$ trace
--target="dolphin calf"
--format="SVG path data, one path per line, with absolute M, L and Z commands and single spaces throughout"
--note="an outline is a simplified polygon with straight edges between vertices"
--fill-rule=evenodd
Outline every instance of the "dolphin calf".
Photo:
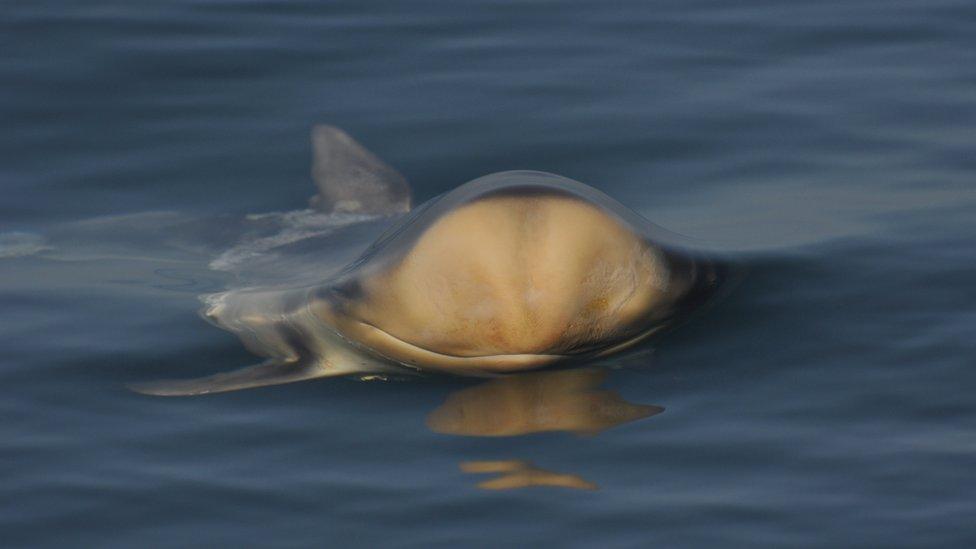
M 334 126 L 313 129 L 313 174 L 320 191 L 312 204 L 328 212 L 388 216 L 392 225 L 356 259 L 334 274 L 296 286 L 258 285 L 205 296 L 203 314 L 211 323 L 236 334 L 250 351 L 266 359 L 256 366 L 196 379 L 152 382 L 133 386 L 136 391 L 158 395 L 187 395 L 220 392 L 332 376 L 434 371 L 473 376 L 493 376 L 561 364 L 584 363 L 629 349 L 683 318 L 713 296 L 725 277 L 722 264 L 694 251 L 678 238 L 592 187 L 558 175 L 532 171 L 510 171 L 483 176 L 410 210 L 410 192 L 404 177 Z

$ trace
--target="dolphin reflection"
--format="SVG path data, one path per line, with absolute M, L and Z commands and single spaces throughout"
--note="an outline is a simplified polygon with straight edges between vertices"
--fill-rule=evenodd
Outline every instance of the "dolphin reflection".
M 536 372 L 499 378 L 452 393 L 443 404 L 428 415 L 426 423 L 431 430 L 439 433 L 467 436 L 500 437 L 551 431 L 566 431 L 581 434 L 595 434 L 609 428 L 661 413 L 665 409 L 659 406 L 629 403 L 614 391 L 597 389 L 607 376 L 607 370 L 595 368 Z
M 556 473 L 539 468 L 529 462 L 521 460 L 506 460 L 502 461 L 475 461 L 463 462 L 459 465 L 462 471 L 470 473 L 499 473 L 500 476 L 478 483 L 479 488 L 491 490 L 502 490 L 520 488 L 532 486 L 550 486 L 589 490 L 597 490 L 599 486 L 585 480 L 577 475 Z
M 442 405 L 427 415 L 427 426 L 433 431 L 452 435 L 493 437 L 514 436 L 550 431 L 566 431 L 581 434 L 595 434 L 612 427 L 661 413 L 665 409 L 659 406 L 629 403 L 614 391 L 599 388 L 609 374 L 606 370 L 597 368 L 535 372 L 499 378 L 450 394 Z M 477 483 L 478 488 L 490 490 L 503 490 L 537 486 L 551 486 L 596 491 L 598 486 L 575 474 L 551 472 L 524 460 L 502 460 L 498 461 L 467 461 L 460 464 L 461 471 L 472 473 L 498 473 L 499 476 Z

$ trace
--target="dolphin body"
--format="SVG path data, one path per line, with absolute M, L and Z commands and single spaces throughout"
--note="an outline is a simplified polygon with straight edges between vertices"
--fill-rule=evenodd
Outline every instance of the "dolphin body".
M 393 224 L 358 259 L 322 280 L 295 286 L 259 285 L 203 296 L 205 319 L 237 335 L 248 350 L 266 359 L 257 365 L 196 379 L 159 381 L 131 386 L 140 393 L 168 396 L 215 393 L 322 377 L 438 371 L 461 375 L 490 376 L 589 361 L 627 350 L 680 320 L 712 298 L 726 277 L 723 264 L 695 252 L 678 238 L 590 186 L 557 175 L 530 171 L 501 172 L 476 179 L 411 210 L 410 190 L 405 178 L 337 127 L 319 126 L 313 130 L 313 177 L 320 191 L 310 204 L 328 214 L 391 218 Z

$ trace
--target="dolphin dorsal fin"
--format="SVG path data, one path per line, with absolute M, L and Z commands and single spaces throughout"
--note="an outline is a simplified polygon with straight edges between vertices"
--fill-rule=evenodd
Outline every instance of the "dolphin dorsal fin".
M 387 215 L 408 212 L 411 206 L 410 186 L 402 175 L 356 141 L 344 131 L 336 127 L 327 125 L 315 125 L 311 133 L 313 154 L 312 175 L 320 193 L 311 199 L 312 207 L 328 213 L 336 212 Z

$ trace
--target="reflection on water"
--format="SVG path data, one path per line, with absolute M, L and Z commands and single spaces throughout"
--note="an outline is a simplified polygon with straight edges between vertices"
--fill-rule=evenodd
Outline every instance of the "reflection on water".
M 608 371 L 598 368 L 536 372 L 500 378 L 452 393 L 443 404 L 428 415 L 427 424 L 432 431 L 453 435 L 495 437 L 515 436 L 548 431 L 566 431 L 581 434 L 595 434 L 612 427 L 662 413 L 664 407 L 626 402 L 617 392 L 598 388 L 608 376 Z M 523 460 L 503 460 L 499 461 L 467 461 L 460 464 L 461 470 L 471 473 L 500 473 L 497 477 L 477 483 L 479 488 L 494 490 L 512 489 L 533 486 L 554 486 L 595 491 L 598 486 L 574 474 L 550 472 Z
M 536 372 L 495 379 L 474 387 L 461 390 L 450 395 L 443 404 L 428 415 L 427 426 L 435 432 L 455 435 L 493 437 L 514 436 L 551 431 L 567 431 L 583 434 L 594 434 L 612 427 L 661 413 L 665 409 L 660 406 L 628 403 L 614 391 L 597 389 L 607 376 L 607 370 L 593 368 L 584 369 Z
M 529 462 L 521 460 L 505 460 L 503 461 L 473 461 L 463 462 L 459 465 L 462 471 L 470 473 L 499 473 L 500 476 L 477 483 L 479 488 L 491 490 L 502 490 L 535 486 L 549 486 L 562 487 L 586 490 L 595 490 L 599 488 L 597 485 L 585 480 L 577 475 L 557 473 L 538 468 Z

